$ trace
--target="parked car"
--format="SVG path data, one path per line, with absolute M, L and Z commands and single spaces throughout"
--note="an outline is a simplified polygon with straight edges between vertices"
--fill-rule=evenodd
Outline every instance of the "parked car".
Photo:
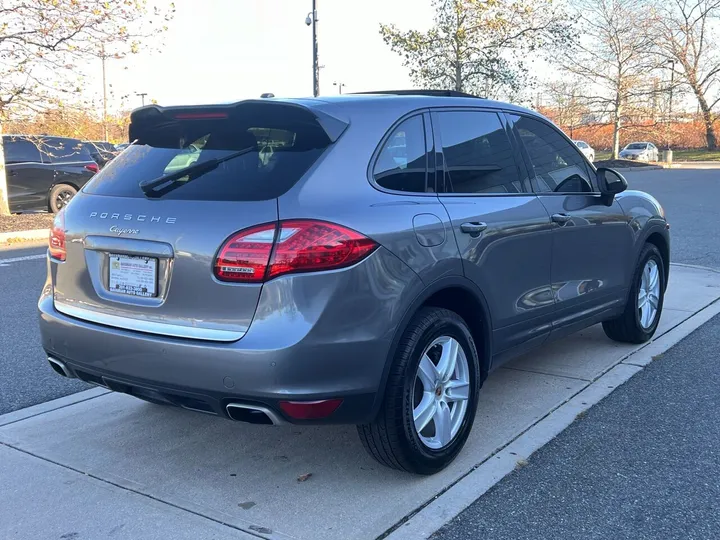
M 109 164 L 56 219 L 50 237 L 48 278 L 39 301 L 42 345 L 55 372 L 148 400 L 252 423 L 355 424 L 366 450 L 383 465 L 422 474 L 436 473 L 457 457 L 473 425 L 481 387 L 489 372 L 533 348 L 600 322 L 611 339 L 639 344 L 650 339 L 658 327 L 669 270 L 669 234 L 662 207 L 651 195 L 627 189 L 625 178 L 608 168 L 595 169 L 561 131 L 539 113 L 454 92 L 407 91 L 298 100 L 250 100 L 228 105 L 140 108 L 131 114 L 130 139 L 138 141 Z M 262 162 L 256 134 L 260 128 L 286 133 L 267 164 Z M 204 140 L 197 162 L 181 170 L 165 171 L 184 147 Z
M 96 162 L 101 169 L 120 152 L 112 143 L 104 141 L 89 141 L 85 143 L 92 158 Z
M 636 160 L 650 162 L 655 162 L 659 160 L 659 153 L 657 148 L 653 143 L 647 142 L 633 142 L 624 147 L 619 154 L 620 159 Z
M 49 136 L 3 135 L 2 139 L 8 186 L 8 197 L 11 212 L 47 210 L 55 213 L 62 209 L 98 170 L 98 166 L 83 143 L 79 140 L 70 138 Z
M 584 141 L 577 140 L 573 141 L 583 154 L 587 157 L 589 161 L 593 162 L 595 159 L 595 152 L 593 148 L 587 143 Z

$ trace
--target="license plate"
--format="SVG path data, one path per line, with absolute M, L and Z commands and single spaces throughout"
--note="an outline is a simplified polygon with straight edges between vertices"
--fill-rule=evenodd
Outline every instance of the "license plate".
M 110 291 L 134 296 L 153 297 L 157 296 L 157 259 L 152 257 L 134 256 L 118 254 L 109 254 L 109 287 Z

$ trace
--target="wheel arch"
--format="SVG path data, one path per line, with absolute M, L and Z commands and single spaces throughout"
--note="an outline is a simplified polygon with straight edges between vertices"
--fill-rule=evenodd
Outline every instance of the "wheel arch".
M 666 290 L 668 285 L 670 268 L 670 249 L 669 240 L 667 236 L 666 230 L 659 227 L 655 227 L 647 232 L 639 248 L 648 243 L 655 245 L 660 252 L 663 262 L 665 281 L 663 285 L 664 290 Z
M 375 417 L 382 403 L 384 396 L 391 364 L 402 336 L 414 315 L 423 307 L 441 307 L 455 312 L 464 319 L 469 328 L 480 357 L 481 376 L 481 385 L 488 375 L 492 359 L 492 319 L 486 298 L 480 289 L 470 280 L 462 276 L 449 276 L 436 281 L 424 289 L 413 301 L 406 311 L 400 323 L 395 330 L 383 371 L 381 382 L 373 405 L 372 416 Z

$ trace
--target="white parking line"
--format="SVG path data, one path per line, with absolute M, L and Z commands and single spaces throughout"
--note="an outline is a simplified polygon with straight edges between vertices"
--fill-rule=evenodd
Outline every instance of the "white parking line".
M 8 258 L 4 259 L 0 259 L 0 266 L 6 266 L 10 264 L 23 261 L 43 259 L 46 258 L 46 253 L 41 253 L 43 254 L 30 255 L 22 257 Z

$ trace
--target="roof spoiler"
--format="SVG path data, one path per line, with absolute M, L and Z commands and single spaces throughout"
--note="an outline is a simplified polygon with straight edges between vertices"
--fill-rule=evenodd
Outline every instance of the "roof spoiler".
M 165 124 L 170 125 L 182 121 L 223 119 L 242 117 L 250 121 L 255 116 L 262 121 L 263 114 L 271 108 L 275 111 L 279 108 L 285 108 L 287 116 L 306 121 L 315 121 L 324 130 L 331 142 L 335 142 L 342 134 L 349 125 L 349 121 L 337 117 L 317 109 L 293 102 L 264 99 L 251 99 L 230 104 L 197 106 L 180 106 L 164 107 L 154 104 L 135 109 L 130 116 L 130 124 L 128 129 L 130 141 L 142 140 L 143 130 L 149 127 L 155 127 Z

